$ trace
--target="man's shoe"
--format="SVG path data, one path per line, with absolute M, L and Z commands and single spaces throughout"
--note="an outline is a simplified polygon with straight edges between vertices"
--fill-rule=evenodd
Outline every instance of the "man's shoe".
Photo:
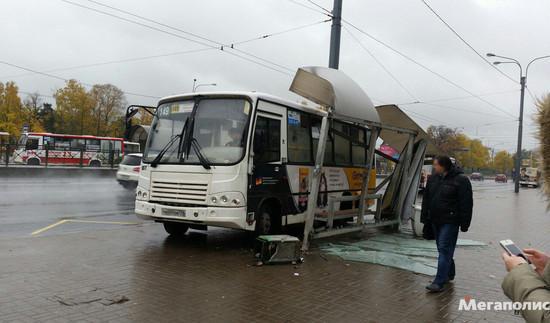
M 429 284 L 431 285 L 426 286 L 426 289 L 431 293 L 435 293 L 442 292 L 444 289 L 444 287 L 440 285 L 433 283 Z

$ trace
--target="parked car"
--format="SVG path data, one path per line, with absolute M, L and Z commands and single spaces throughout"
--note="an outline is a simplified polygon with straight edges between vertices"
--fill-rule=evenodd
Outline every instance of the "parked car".
M 495 177 L 495 182 L 500 183 L 507 183 L 508 180 L 506 175 L 504 174 L 497 174 Z
M 119 183 L 124 187 L 128 189 L 132 189 L 136 187 L 138 182 L 141 167 L 142 153 L 136 153 L 134 154 L 129 154 L 125 155 L 119 165 L 118 170 L 116 174 L 116 178 Z
M 475 172 L 470 175 L 470 179 L 473 181 L 484 181 L 484 177 L 481 173 Z

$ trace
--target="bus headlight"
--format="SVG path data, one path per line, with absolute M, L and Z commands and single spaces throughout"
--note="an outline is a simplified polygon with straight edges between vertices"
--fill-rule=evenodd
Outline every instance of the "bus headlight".
M 138 187 L 136 190 L 136 198 L 137 200 L 141 200 L 143 201 L 147 200 L 148 194 L 147 190 L 146 190 L 142 188 Z
M 242 206 L 245 199 L 243 194 L 239 192 L 222 192 L 224 193 L 210 194 L 207 199 L 209 205 L 216 206 L 226 206 L 233 207 Z

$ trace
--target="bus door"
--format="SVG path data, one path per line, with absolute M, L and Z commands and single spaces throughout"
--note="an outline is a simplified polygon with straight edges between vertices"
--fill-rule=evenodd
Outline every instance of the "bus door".
M 263 203 L 271 199 L 271 203 L 275 200 L 282 206 L 283 210 L 289 208 L 284 206 L 291 200 L 291 196 L 285 164 L 287 159 L 286 148 L 286 108 L 281 106 L 261 101 L 257 110 L 253 133 L 252 151 L 253 155 L 252 161 L 253 165 L 252 169 L 252 173 L 249 179 L 248 203 L 249 207 L 249 212 L 255 212 L 261 207 Z

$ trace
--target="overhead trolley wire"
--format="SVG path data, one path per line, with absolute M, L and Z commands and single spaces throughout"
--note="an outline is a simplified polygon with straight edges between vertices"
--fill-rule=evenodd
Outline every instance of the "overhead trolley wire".
M 395 53 L 425 70 L 429 72 L 446 81 L 446 82 L 478 99 L 479 101 L 483 102 L 501 112 L 515 118 L 515 116 L 504 110 L 499 107 L 467 89 L 453 81 L 416 60 L 400 51 L 391 46 L 383 41 L 375 37 L 369 33 L 358 27 L 354 24 L 342 18 L 342 21 L 356 30 Z
M 321 10 L 326 13 L 332 15 L 332 11 L 320 5 L 312 0 L 305 0 L 308 2 Z
M 453 81 L 448 78 L 416 60 L 393 47 L 381 40 L 368 33 L 343 17 L 342 21 L 346 24 L 378 43 L 385 47 L 389 49 L 400 56 L 442 79 L 448 83 L 461 90 L 467 93 L 472 97 L 477 99 L 482 102 L 503 113 L 513 118 L 517 118 L 514 115 L 492 103 L 482 98 L 481 96 L 474 93 Z M 322 14 L 326 12 L 322 12 L 310 7 L 306 6 L 304 7 Z M 304 6 L 304 5 L 293 0 L 288 0 L 294 3 Z M 499 72 L 503 72 L 497 69 Z M 481 56 L 484 60 L 486 59 Z
M 319 13 L 323 15 L 328 15 L 326 16 L 332 17 L 332 13 L 330 11 L 327 13 L 326 9 L 322 8 L 322 10 L 319 10 L 316 8 L 311 7 L 299 1 L 295 0 L 287 0 L 290 2 L 314 12 Z
M 418 100 L 415 96 L 386 66 L 367 48 L 346 26 L 344 26 L 344 29 L 352 38 L 381 68 L 400 86 L 412 99 L 417 101 Z
M 169 53 L 154 55 L 135 57 L 131 58 L 108 61 L 78 65 L 60 68 L 50 69 L 43 71 L 48 73 L 51 72 L 60 72 L 92 67 L 102 66 L 106 65 L 124 63 L 163 57 L 173 56 L 206 51 L 216 49 L 208 47 L 209 48 L 201 48 L 184 51 L 173 52 Z M 37 74 L 35 73 L 23 73 L 25 74 L 8 75 L 4 76 L 0 76 L 0 79 L 12 78 Z
M 54 75 L 49 73 L 43 72 L 26 67 L 8 62 L 0 60 L 0 64 L 6 65 L 12 67 L 20 69 L 37 74 L 67 82 L 71 79 L 64 78 L 56 75 Z M 124 94 L 143 97 L 152 98 L 157 99 L 161 97 L 157 96 L 142 94 L 133 92 L 123 91 Z M 80 83 L 82 84 L 89 87 L 93 87 L 94 85 L 89 83 L 81 82 Z
M 326 19 L 324 20 L 315 22 L 287 29 L 280 31 L 262 35 L 252 38 L 240 41 L 238 41 L 230 43 L 230 46 L 240 45 L 243 44 L 258 40 L 260 40 L 279 35 L 299 30 L 331 21 L 333 19 Z
M 280 73 L 292 76 L 289 72 L 294 72 L 294 69 L 289 68 L 280 64 L 276 63 L 239 49 L 233 48 L 233 50 L 261 61 L 266 63 L 259 62 L 253 59 L 246 57 L 225 49 L 229 47 L 225 44 L 208 38 L 182 29 L 139 15 L 93 0 L 85 0 L 87 1 L 125 14 L 178 32 L 188 36 L 185 36 L 178 34 L 130 19 L 108 12 L 67 0 L 59 0 L 66 3 L 122 20 L 126 22 L 134 24 L 160 32 L 205 46 L 215 48 L 225 53 Z M 278 67 L 277 69 L 270 64 Z M 201 39 L 199 40 L 193 38 L 195 38 Z
M 434 103 L 438 102 L 451 101 L 463 100 L 475 98 L 477 97 L 469 95 L 467 96 L 453 97 L 447 98 L 437 99 L 431 100 L 415 101 L 409 102 L 399 103 L 396 105 L 407 105 L 423 103 Z M 494 92 L 479 94 L 476 95 L 478 96 L 490 96 L 502 94 L 514 93 L 519 91 L 519 89 L 515 89 L 517 90 L 511 90 Z
M 487 64 L 499 73 L 516 84 L 520 83 L 518 81 L 508 75 L 498 68 L 488 60 L 467 41 L 448 23 L 428 4 L 426 0 L 421 0 L 422 2 L 428 9 L 431 12 L 458 38 L 470 49 L 480 58 Z
M 167 53 L 155 55 L 142 56 L 123 59 L 78 65 L 59 68 L 45 70 L 45 72 L 58 72 L 99 66 L 123 63 L 132 62 L 151 59 L 165 57 L 194 53 L 213 50 L 218 50 L 218 47 L 203 47 L 194 49 Z M 244 40 L 233 42 L 230 46 L 238 45 L 264 39 L 270 37 L 276 36 L 299 30 L 316 25 L 326 22 L 331 21 L 331 19 L 328 19 L 305 25 L 301 25 L 296 27 L 262 35 L 261 36 Z M 36 73 L 24 73 L 20 74 L 0 76 L 0 79 L 13 78 L 30 75 L 34 75 Z

